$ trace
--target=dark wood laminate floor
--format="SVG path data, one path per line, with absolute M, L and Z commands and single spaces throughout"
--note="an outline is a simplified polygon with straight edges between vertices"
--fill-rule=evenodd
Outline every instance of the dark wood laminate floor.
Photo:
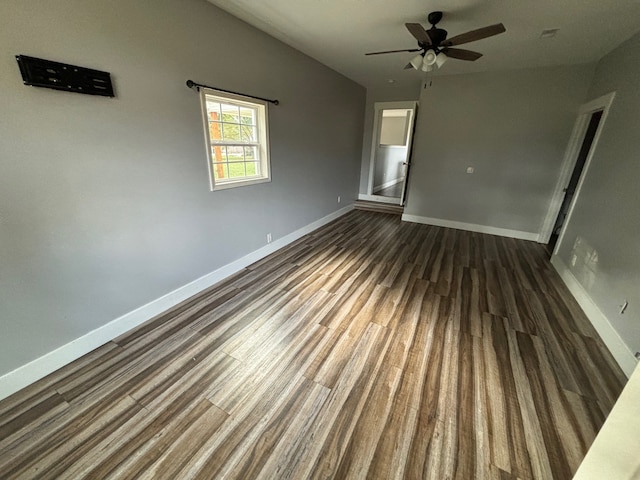
M 396 215 L 354 211 L 131 332 L 111 342 L 0 403 L 0 478 L 225 478 L 304 479 L 308 478 L 507 479 L 570 479 L 621 390 L 625 378 L 548 262 L 545 247 L 531 242 L 401 222 Z

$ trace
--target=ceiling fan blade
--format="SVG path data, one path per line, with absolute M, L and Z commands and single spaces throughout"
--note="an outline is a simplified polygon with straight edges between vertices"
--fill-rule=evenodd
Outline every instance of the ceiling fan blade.
M 496 35 L 503 33 L 507 30 L 502 23 L 497 24 L 460 34 L 442 42 L 442 47 L 459 45 L 475 41 Z
M 405 25 L 408 30 L 414 37 L 419 42 L 428 45 L 432 44 L 431 40 L 425 29 L 420 24 L 416 23 L 405 23 Z
M 480 53 L 468 50 L 455 48 L 447 48 L 443 51 L 447 57 L 462 60 L 470 61 L 474 61 L 478 59 L 484 55 Z
M 413 49 L 407 49 L 397 50 L 385 51 L 375 52 L 365 53 L 365 55 L 376 55 L 392 53 L 407 52 L 416 52 L 422 50 L 419 48 L 415 48 Z

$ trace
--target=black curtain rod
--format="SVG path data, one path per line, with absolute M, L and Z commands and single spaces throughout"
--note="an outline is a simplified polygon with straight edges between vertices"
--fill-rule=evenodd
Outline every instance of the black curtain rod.
M 191 80 L 187 80 L 186 83 L 187 87 L 191 88 L 195 87 L 198 89 L 202 87 L 211 89 L 216 90 L 227 93 L 234 94 L 250 98 L 252 98 L 264 101 L 271 103 L 275 105 L 279 105 L 279 100 L 275 100 L 251 95 L 248 95 L 237 92 L 232 91 L 197 83 Z

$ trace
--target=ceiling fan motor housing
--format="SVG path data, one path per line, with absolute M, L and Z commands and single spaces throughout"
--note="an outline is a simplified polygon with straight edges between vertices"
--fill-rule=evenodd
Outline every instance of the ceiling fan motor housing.
M 433 46 L 437 47 L 446 40 L 448 33 L 446 30 L 438 28 L 432 27 L 426 31 L 430 38 L 432 42 Z

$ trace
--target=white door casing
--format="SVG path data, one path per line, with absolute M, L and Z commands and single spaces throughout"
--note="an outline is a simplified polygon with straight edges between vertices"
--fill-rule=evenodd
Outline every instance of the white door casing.
M 565 193 L 565 189 L 569 182 L 579 154 L 591 116 L 594 112 L 602 110 L 603 114 L 592 143 L 577 186 L 554 250 L 554 255 L 562 241 L 563 236 L 572 214 L 574 206 L 578 198 L 605 122 L 611 105 L 615 97 L 615 91 L 595 99 L 581 106 L 578 112 L 578 116 L 566 150 L 560 175 L 553 194 L 548 211 L 541 225 L 538 242 L 545 244 L 549 242 L 555 223 L 561 208 Z

